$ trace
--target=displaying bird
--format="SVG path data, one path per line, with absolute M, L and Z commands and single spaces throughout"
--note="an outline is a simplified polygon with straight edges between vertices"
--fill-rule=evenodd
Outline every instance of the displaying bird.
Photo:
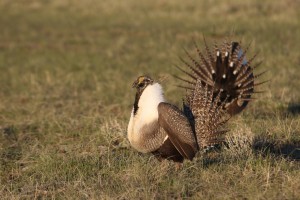
M 189 58 L 194 64 L 183 61 L 189 70 L 178 68 L 192 80 L 184 78 L 176 77 L 188 85 L 180 86 L 187 89 L 186 97 L 181 110 L 175 106 L 170 104 L 165 101 L 162 87 L 159 83 L 148 76 L 139 76 L 134 82 L 132 87 L 137 89 L 133 107 L 128 127 L 128 138 L 133 148 L 142 153 L 152 153 L 160 159 L 164 158 L 178 162 L 182 162 L 185 159 L 192 160 L 198 151 L 214 145 L 219 144 L 224 141 L 224 135 L 227 131 L 224 126 L 228 120 L 230 115 L 233 115 L 243 110 L 251 99 L 255 87 L 262 83 L 254 83 L 255 79 L 259 76 L 253 76 L 253 69 L 250 65 L 255 56 L 247 62 L 245 57 L 248 47 L 243 53 L 239 44 L 235 42 L 231 43 L 225 42 L 220 50 L 216 45 L 214 55 L 205 42 L 206 56 L 196 47 L 200 60 L 200 62 L 193 58 L 187 53 Z

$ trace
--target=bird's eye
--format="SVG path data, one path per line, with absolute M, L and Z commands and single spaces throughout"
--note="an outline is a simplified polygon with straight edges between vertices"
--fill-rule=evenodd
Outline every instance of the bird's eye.
M 140 88 L 144 87 L 145 83 L 141 83 L 138 85 Z

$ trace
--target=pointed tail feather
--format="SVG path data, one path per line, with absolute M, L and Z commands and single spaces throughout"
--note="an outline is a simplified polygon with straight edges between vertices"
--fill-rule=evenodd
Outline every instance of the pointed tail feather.
M 179 68 L 188 78 L 179 78 L 179 80 L 183 81 L 191 91 L 195 90 L 198 79 L 201 80 L 202 86 L 206 85 L 210 91 L 212 91 L 213 98 L 216 98 L 220 93 L 220 101 L 226 103 L 224 107 L 229 115 L 234 115 L 244 110 L 248 103 L 249 102 L 242 99 L 250 99 L 259 84 L 260 86 L 265 81 L 258 83 L 256 81 L 263 73 L 256 75 L 254 74 L 254 70 L 260 63 L 251 67 L 253 62 L 256 57 L 256 54 L 248 60 L 246 55 L 250 47 L 250 44 L 243 50 L 239 42 L 230 42 L 226 39 L 221 46 L 216 45 L 210 49 L 204 37 L 204 53 L 201 52 L 195 43 L 198 59 L 193 58 L 187 51 L 186 53 L 188 58 L 192 64 L 189 64 L 187 61 L 181 60 L 187 68 L 186 70 Z M 193 92 L 189 92 L 187 96 L 195 94 Z M 189 98 L 192 102 L 192 98 Z
M 223 108 L 225 104 L 220 98 L 221 96 L 220 91 L 216 98 L 213 98 L 212 94 L 213 88 L 209 89 L 207 85 L 203 86 L 200 80 L 198 80 L 192 95 L 193 101 L 192 99 L 192 104 L 189 105 L 194 119 L 194 130 L 196 134 L 197 140 L 198 145 L 201 150 L 207 147 L 222 143 L 224 137 L 222 136 L 228 131 L 224 127 L 229 118 L 229 116 Z

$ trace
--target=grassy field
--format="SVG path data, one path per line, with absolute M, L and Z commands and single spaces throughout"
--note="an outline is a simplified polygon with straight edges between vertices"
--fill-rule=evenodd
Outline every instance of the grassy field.
M 238 0 L 230 1 L 179 1 L 142 1 L 126 0 L 122 1 L 70 0 L 22 0 L 16 1 L 0 0 L 0 199 L 193 199 L 300 199 L 300 53 L 300 2 L 295 0 L 267 1 Z M 135 94 L 130 85 L 138 75 L 149 74 L 154 77 L 167 77 L 164 86 L 166 98 L 177 106 L 181 103 L 183 91 L 175 86 L 176 82 L 170 74 L 181 74 L 172 64 L 182 65 L 178 57 L 184 57 L 184 48 L 194 53 L 193 40 L 203 47 L 202 34 L 211 42 L 220 40 L 234 32 L 234 39 L 240 40 L 245 46 L 252 41 L 250 55 L 259 52 L 258 60 L 264 60 L 260 71 L 269 70 L 262 80 L 272 80 L 261 88 L 267 92 L 257 96 L 258 100 L 251 103 L 244 112 L 230 121 L 228 138 L 231 148 L 206 154 L 200 153 L 193 162 L 187 161 L 178 170 L 173 162 L 159 162 L 151 155 L 140 154 L 131 148 L 126 138 L 126 130 Z

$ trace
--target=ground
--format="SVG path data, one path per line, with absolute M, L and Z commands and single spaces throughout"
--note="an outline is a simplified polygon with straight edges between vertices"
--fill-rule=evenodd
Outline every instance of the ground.
M 4 199 L 41 199 L 45 198 L 72 199 L 202 199 L 300 199 L 300 181 L 300 74 L 299 70 L 300 60 L 300 2 L 295 0 L 259 1 L 246 0 L 222 1 L 179 1 L 142 1 L 126 0 L 122 1 L 70 0 L 24 0 L 18 1 L 0 0 L 0 196 Z M 184 48 L 196 56 L 193 41 L 203 48 L 203 34 L 209 43 L 220 42 L 227 36 L 231 35 L 245 47 L 251 42 L 249 56 L 259 52 L 256 60 L 264 62 L 256 72 L 268 71 L 260 80 L 270 80 L 260 88 L 264 93 L 256 95 L 257 100 L 252 102 L 243 113 L 231 119 L 229 123 L 228 143 L 230 148 L 224 148 L 217 152 L 201 153 L 191 162 L 186 160 L 180 168 L 170 161 L 159 162 L 151 155 L 137 153 L 130 145 L 126 138 L 126 130 L 135 94 L 131 84 L 137 76 L 144 74 L 166 79 L 163 83 L 166 97 L 173 104 L 180 105 L 184 91 L 178 88 L 172 74 L 181 74 L 173 65 L 183 65 L 178 57 L 185 57 Z

